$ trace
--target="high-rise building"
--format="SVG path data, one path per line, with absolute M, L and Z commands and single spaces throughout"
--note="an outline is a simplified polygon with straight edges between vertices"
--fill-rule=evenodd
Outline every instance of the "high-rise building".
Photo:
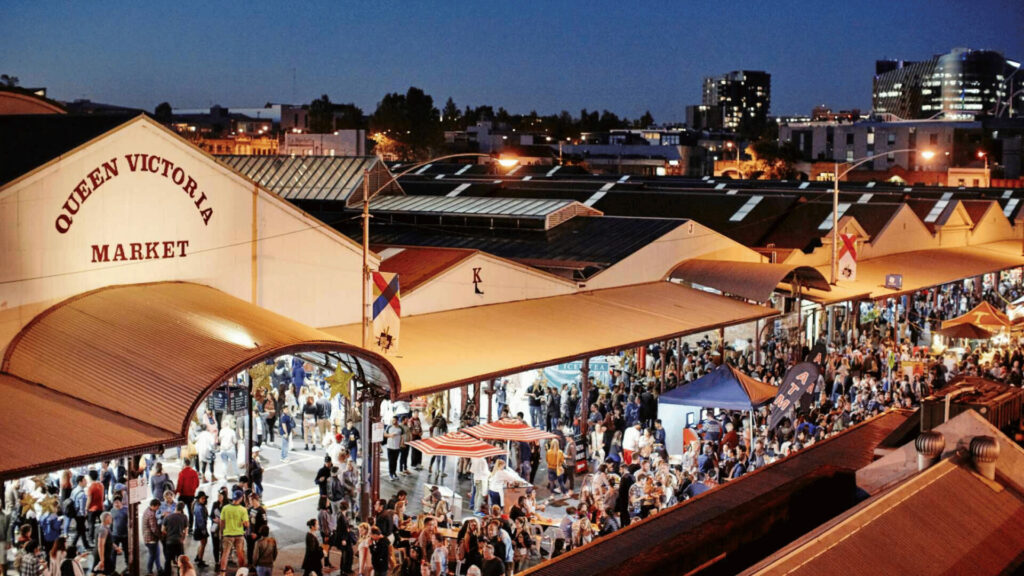
M 1024 107 L 1024 77 L 1015 77 L 1021 64 L 1008 60 L 1000 52 L 957 48 L 946 54 L 937 55 L 928 60 L 915 62 L 896 60 L 877 61 L 873 85 L 873 108 L 876 113 L 889 113 L 901 119 L 920 119 L 936 117 L 957 118 L 987 115 L 1003 117 L 1020 116 Z
M 703 83 L 702 102 L 704 106 L 717 107 L 721 110 L 722 125 L 725 129 L 752 135 L 759 133 L 766 124 L 770 106 L 771 78 L 769 72 L 740 70 L 716 76 L 705 77 Z

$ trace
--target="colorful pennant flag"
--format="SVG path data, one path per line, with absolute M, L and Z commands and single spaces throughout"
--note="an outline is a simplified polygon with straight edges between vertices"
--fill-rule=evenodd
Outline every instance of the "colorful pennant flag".
M 840 242 L 838 264 L 838 275 L 840 280 L 856 281 L 857 261 L 856 242 L 857 234 L 839 234 Z
M 375 351 L 387 355 L 398 354 L 399 328 L 401 313 L 400 300 L 399 279 L 397 274 L 390 273 L 372 272 L 373 293 L 372 316 L 372 334 L 371 345 Z

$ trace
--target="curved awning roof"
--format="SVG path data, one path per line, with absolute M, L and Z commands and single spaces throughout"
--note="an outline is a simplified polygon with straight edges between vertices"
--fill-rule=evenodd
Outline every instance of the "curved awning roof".
M 769 263 L 692 259 L 682 263 L 670 272 L 669 277 L 716 289 L 740 297 L 760 302 L 766 302 L 780 283 L 798 281 L 804 286 L 826 291 L 830 290 L 829 283 L 819 270 L 809 266 Z
M 778 311 L 665 281 L 654 282 L 564 295 L 451 310 L 401 318 L 401 354 L 389 358 L 402 377 L 401 397 L 411 397 L 441 391 L 471 382 L 477 382 L 699 332 L 748 322 L 777 315 Z M 342 338 L 358 338 L 360 331 L 359 323 L 323 329 Z
M 306 351 L 333 352 L 368 382 L 397 394 L 400 380 L 390 363 L 379 356 L 318 330 L 206 286 L 179 281 L 107 287 L 72 297 L 39 314 L 10 343 L 3 358 L 0 391 L 5 399 L 17 397 L 18 401 L 5 401 L 0 413 L 0 436 L 9 447 L 0 448 L 0 478 L 54 467 L 74 458 L 124 454 L 163 443 L 183 442 L 192 413 L 210 390 L 260 360 L 278 355 Z M 51 414 L 67 422 L 68 436 L 55 443 L 47 418 L 36 419 L 34 425 L 22 422 L 16 411 L 40 415 Z

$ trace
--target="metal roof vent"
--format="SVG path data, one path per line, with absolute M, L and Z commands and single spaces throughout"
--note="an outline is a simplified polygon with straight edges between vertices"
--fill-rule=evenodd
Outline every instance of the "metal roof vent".
M 1000 448 L 998 441 L 994 437 L 988 436 L 977 436 L 972 439 L 969 446 L 969 450 L 976 469 L 980 474 L 991 480 L 995 479 L 996 462 L 999 456 Z
M 924 471 L 938 461 L 938 460 L 945 448 L 945 438 L 942 433 L 932 430 L 920 434 L 915 441 L 915 446 L 918 456 L 918 467 L 919 471 Z

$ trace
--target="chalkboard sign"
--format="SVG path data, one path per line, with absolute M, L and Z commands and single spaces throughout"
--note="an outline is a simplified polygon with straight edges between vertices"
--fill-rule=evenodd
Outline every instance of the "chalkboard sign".
M 242 412 L 247 410 L 248 396 L 248 390 L 240 387 L 227 386 L 223 386 L 214 390 L 207 399 L 207 409 L 220 412 Z

